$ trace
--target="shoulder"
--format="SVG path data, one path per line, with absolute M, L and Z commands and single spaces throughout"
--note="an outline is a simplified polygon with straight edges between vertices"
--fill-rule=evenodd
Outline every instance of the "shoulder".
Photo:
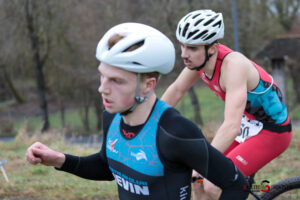
M 246 56 L 239 52 L 234 51 L 230 53 L 224 58 L 222 65 L 222 71 L 237 71 L 235 70 L 241 71 L 246 70 L 252 65 L 251 62 Z
M 170 168 L 175 169 L 198 169 L 203 175 L 207 174 L 206 166 L 208 162 L 208 142 L 202 134 L 201 130 L 194 124 L 189 120 L 181 116 L 174 108 L 169 108 L 171 109 L 166 110 L 160 121 L 157 134 L 157 147 L 159 155 L 164 165 Z
M 103 112 L 103 131 L 106 133 L 113 119 L 116 114 L 114 113 L 115 114 L 110 113 L 105 110 Z
M 225 87 L 224 90 L 225 90 L 227 84 L 228 86 L 228 83 L 233 83 L 233 85 L 235 85 L 240 82 L 246 82 L 248 75 L 249 77 L 249 72 L 253 66 L 253 65 L 249 59 L 242 54 L 238 52 L 232 52 L 225 57 L 222 64 L 221 71 L 221 76 L 220 81 L 221 85 Z
M 111 123 L 111 122 L 116 114 L 117 113 L 110 113 L 105 110 L 103 112 L 103 119 L 105 123 Z
M 159 127 L 163 128 L 167 133 L 176 137 L 183 138 L 202 138 L 203 136 L 201 131 L 198 127 L 198 126 L 188 119 L 182 116 L 175 108 L 171 107 L 170 106 L 163 114 L 160 119 L 159 123 Z

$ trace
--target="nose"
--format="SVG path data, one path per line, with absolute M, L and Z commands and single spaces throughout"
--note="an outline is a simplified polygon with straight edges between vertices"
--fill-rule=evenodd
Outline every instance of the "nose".
M 184 58 L 188 58 L 188 53 L 186 48 L 187 47 L 181 46 L 181 57 Z
M 110 90 L 109 89 L 107 84 L 107 80 L 104 79 L 106 78 L 101 78 L 100 85 L 98 89 L 98 92 L 102 94 L 108 94 Z

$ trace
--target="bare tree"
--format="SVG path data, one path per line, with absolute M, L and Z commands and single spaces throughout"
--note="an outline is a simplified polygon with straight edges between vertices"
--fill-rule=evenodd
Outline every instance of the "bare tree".
M 14 85 L 14 84 L 7 72 L 7 70 L 3 63 L 2 65 L 0 64 L 1 77 L 2 81 L 9 89 L 14 98 L 15 98 L 16 102 L 21 103 L 25 102 L 24 101 L 23 97 L 20 94 Z
M 174 5 L 175 7 L 174 1 L 170 0 L 165 0 L 164 5 L 164 7 L 166 11 L 166 21 L 170 32 L 174 33 L 170 36 L 174 42 L 175 40 L 176 42 L 175 33 L 178 21 L 175 16 L 179 13 L 175 13 Z M 201 108 L 193 85 L 188 91 L 188 92 L 194 112 L 194 118 L 193 120 L 196 124 L 203 125 L 203 121 L 200 112 L 201 114 Z M 188 6 L 184 6 L 190 11 L 194 10 L 193 9 L 193 0 L 189 0 L 185 2 Z M 184 65 L 183 64 L 181 59 L 177 59 L 176 65 L 177 64 L 180 66 Z M 180 56 L 180 49 L 176 48 L 176 54 Z M 183 15 L 180 17 L 182 17 L 187 13 L 181 14 L 181 13 L 178 15 Z M 180 67 L 181 71 L 182 67 Z
M 293 26 L 299 18 L 299 16 L 300 0 L 287 0 L 283 1 L 277 0 L 270 0 L 266 2 L 270 5 L 269 8 L 269 13 L 273 16 L 271 17 L 276 18 L 279 23 L 283 28 L 286 34 L 287 34 L 292 30 Z M 299 75 L 300 77 L 300 72 L 298 68 L 299 68 L 297 60 L 294 60 L 293 64 L 289 63 L 288 66 L 289 71 L 293 80 L 293 84 L 295 92 L 294 94 L 296 97 L 296 103 L 300 103 L 300 90 L 297 88 L 300 88 L 300 84 L 298 80 Z M 283 93 L 285 94 L 286 93 L 285 88 L 283 88 Z M 282 78 L 285 83 L 285 77 L 283 76 Z M 282 76 L 282 71 L 280 75 Z
M 297 18 L 299 15 L 298 13 L 300 5 L 300 1 L 298 0 L 284 0 L 286 1 L 278 0 L 269 0 L 268 2 L 267 0 L 268 7 L 269 9 L 267 10 L 271 13 L 272 17 L 276 18 L 278 21 L 286 31 L 290 31 Z
M 42 115 L 43 121 L 42 132 L 46 131 L 49 127 L 48 111 L 48 107 L 46 97 L 46 93 L 45 80 L 43 70 L 46 61 L 49 55 L 49 37 L 48 32 L 46 26 L 50 24 L 43 24 L 46 29 L 44 33 L 45 39 L 43 40 L 41 35 L 39 31 L 40 31 L 39 17 L 39 13 L 37 12 L 38 8 L 38 2 L 30 0 L 25 0 L 25 10 L 27 26 L 28 31 L 31 43 L 32 53 L 33 59 L 35 66 L 36 78 L 39 97 L 40 103 L 40 107 L 42 110 Z M 49 19 L 47 20 L 51 20 L 51 16 L 47 7 L 46 9 Z M 42 45 L 44 45 L 44 52 L 42 55 Z M 48 3 L 42 2 L 46 5 Z
M 37 83 L 40 103 L 43 110 L 43 120 L 48 121 L 48 111 L 46 97 L 54 96 L 59 105 L 63 124 L 65 111 L 71 103 L 73 109 L 80 109 L 84 120 L 88 123 L 88 113 L 92 109 L 96 111 L 98 130 L 102 124 L 101 111 L 101 99 L 97 91 L 99 81 L 96 73 L 98 62 L 95 58 L 95 49 L 98 41 L 107 30 L 114 25 L 124 22 L 138 22 L 148 24 L 164 32 L 175 44 L 177 57 L 175 70 L 161 81 L 159 85 L 166 85 L 172 82 L 184 66 L 180 57 L 180 48 L 175 36 L 176 26 L 181 17 L 192 10 L 203 9 L 211 9 L 223 13 L 225 22 L 225 37 L 221 42 L 233 47 L 233 32 L 231 8 L 231 1 L 213 0 L 205 0 L 201 1 L 193 0 L 158 0 L 154 1 L 140 0 L 91 0 L 87 1 L 75 0 L 66 0 L 62 1 L 56 0 L 49 1 L 45 0 L 12 0 L 8 1 L 0 0 L 0 28 L 1 32 L 0 41 L 0 55 L 1 61 L 16 91 L 24 92 L 18 83 L 35 78 Z M 272 0 L 255 0 L 251 1 L 237 1 L 239 22 L 240 48 L 243 53 L 250 57 L 254 55 L 265 41 L 283 32 L 283 28 L 277 22 L 280 11 L 276 11 L 276 6 L 280 1 Z M 196 123 L 201 124 L 200 105 L 193 87 L 188 93 L 195 112 L 194 119 Z M 289 2 L 297 9 L 299 0 L 287 0 L 281 2 L 283 6 Z M 292 8 L 283 10 L 289 10 L 289 20 L 293 20 Z M 288 19 L 281 19 L 284 24 L 289 23 Z M 49 122 L 45 122 L 43 127 L 49 126 Z M 11 99 L 12 94 L 6 90 Z M 227 7 L 223 5 L 229 3 Z
M 0 75 L 1 83 L 3 83 L 3 87 L 1 87 L 2 93 L 1 97 L 6 97 L 1 100 L 7 100 L 6 98 L 13 97 L 17 103 L 22 103 L 25 101 L 22 95 L 17 88 L 14 83 L 12 79 L 12 74 L 17 75 L 17 70 L 12 69 L 11 65 L 14 65 L 14 62 L 11 62 L 12 58 L 12 49 L 19 44 L 15 44 L 12 39 L 16 33 L 18 29 L 18 25 L 15 20 L 15 16 L 13 6 L 14 2 L 8 2 L 0 1 L 0 30 L 1 34 L 0 39 Z M 13 56 L 14 58 L 17 54 L 16 52 Z

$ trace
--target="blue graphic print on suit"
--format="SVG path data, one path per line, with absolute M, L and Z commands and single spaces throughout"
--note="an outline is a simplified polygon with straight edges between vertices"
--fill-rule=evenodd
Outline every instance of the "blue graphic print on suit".
M 254 115 L 258 121 L 265 122 L 269 122 L 277 124 L 283 123 L 287 118 L 288 116 L 286 107 L 282 102 L 280 98 L 282 96 L 280 92 L 276 86 L 272 85 L 270 89 L 267 88 L 270 86 L 270 83 L 267 83 L 261 80 L 260 81 L 258 85 L 254 91 L 250 92 L 248 92 L 247 99 L 247 104 L 246 111 L 250 114 Z
M 157 150 L 156 143 L 157 125 L 162 113 L 170 106 L 164 102 L 159 100 L 156 105 L 152 113 L 147 122 L 142 129 L 134 139 L 128 140 L 124 138 L 121 134 L 120 130 L 121 114 L 116 114 L 110 126 L 107 137 L 106 152 L 108 158 L 114 160 L 123 164 L 143 174 L 154 176 L 164 176 L 164 168 L 159 158 Z

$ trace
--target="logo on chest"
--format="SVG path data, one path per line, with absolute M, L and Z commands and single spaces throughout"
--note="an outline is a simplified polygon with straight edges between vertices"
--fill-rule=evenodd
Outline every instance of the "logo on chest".
M 213 85 L 214 90 L 218 92 L 220 92 L 220 90 L 219 86 L 215 85 Z
M 143 159 L 147 161 L 148 160 L 146 156 L 146 153 L 142 150 L 140 148 L 139 152 L 136 153 L 132 152 L 131 151 L 131 156 L 135 157 L 137 159 L 135 160 L 139 160 L 138 161 Z
M 118 139 L 113 140 L 109 139 L 107 143 L 107 148 L 108 148 L 110 152 L 117 153 L 119 152 L 115 149 L 115 144 L 117 143 Z

